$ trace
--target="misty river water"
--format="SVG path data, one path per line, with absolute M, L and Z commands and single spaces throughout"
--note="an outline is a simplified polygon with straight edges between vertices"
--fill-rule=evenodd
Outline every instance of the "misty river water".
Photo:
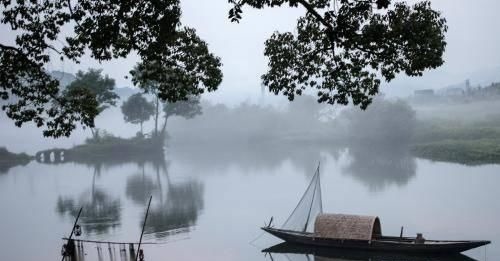
M 60 260 L 61 238 L 69 234 L 76 213 L 80 206 L 84 207 L 81 222 L 83 229 L 82 239 L 138 242 L 149 194 L 153 196 L 150 215 L 146 226 L 144 242 L 158 242 L 162 244 L 144 246 L 146 260 L 271 260 L 260 250 L 281 242 L 267 235 L 261 236 L 260 227 L 273 215 L 276 224 L 281 224 L 294 208 L 320 161 L 324 212 L 376 215 L 381 219 L 383 234 L 398 236 L 402 225 L 406 235 L 413 236 L 420 231 L 427 239 L 483 239 L 492 241 L 491 245 L 466 252 L 466 255 L 477 260 L 498 260 L 500 256 L 500 206 L 498 202 L 500 178 L 500 165 L 468 166 L 417 159 L 407 155 L 365 155 L 354 150 L 328 150 L 313 146 L 303 146 L 254 148 L 225 146 L 220 148 L 202 149 L 198 146 L 171 145 L 166 151 L 165 160 L 146 162 L 80 164 L 66 163 L 55 165 L 33 162 L 25 166 L 15 167 L 0 175 L 0 242 L 3 250 L 0 254 L 0 260 Z M 84 260 L 127 260 L 118 246 L 89 244 L 84 244 Z M 291 255 L 273 254 L 273 260 L 287 260 Z M 369 260 L 345 258 L 341 260 Z

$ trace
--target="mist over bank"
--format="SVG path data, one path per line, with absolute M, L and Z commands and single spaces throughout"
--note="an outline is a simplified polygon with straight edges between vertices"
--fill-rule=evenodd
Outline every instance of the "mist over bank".
M 419 101 L 412 97 L 408 99 L 397 99 L 378 96 L 367 110 L 363 111 L 359 108 L 318 104 L 314 97 L 305 95 L 300 97 L 284 106 L 275 106 L 263 103 L 259 104 L 244 103 L 234 107 L 201 101 L 201 114 L 188 119 L 176 116 L 170 117 L 166 126 L 167 134 L 166 146 L 179 149 L 183 147 L 197 148 L 207 154 L 240 151 L 242 156 L 262 151 L 275 149 L 276 153 L 291 152 L 306 146 L 336 150 L 340 148 L 349 148 L 353 153 L 362 151 L 369 147 L 373 151 L 389 155 L 396 151 L 411 151 L 414 155 L 435 160 L 472 164 L 495 163 L 500 161 L 500 99 L 491 96 L 444 97 Z M 26 152 L 33 154 L 41 150 L 56 148 L 70 148 L 84 143 L 91 135 L 89 130 L 78 129 L 71 137 L 58 139 L 42 138 L 38 129 L 32 126 L 17 128 L 8 119 L 0 119 L 4 132 L 0 140 L 0 144 L 15 152 Z M 112 107 L 98 116 L 95 124 L 108 135 L 125 138 L 137 137 L 139 130 L 138 126 L 125 123 L 119 106 L 131 93 L 123 95 L 116 107 Z M 144 123 L 145 134 L 149 135 L 154 126 L 153 119 Z

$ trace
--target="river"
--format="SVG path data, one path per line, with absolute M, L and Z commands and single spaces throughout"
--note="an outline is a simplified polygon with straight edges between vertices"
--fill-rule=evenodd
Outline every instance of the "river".
M 463 253 L 476 260 L 500 260 L 500 206 L 499 202 L 500 165 L 468 166 L 417 159 L 400 152 L 389 154 L 350 149 L 326 149 L 322 146 L 297 144 L 288 146 L 230 145 L 206 147 L 202 145 L 174 145 L 167 147 L 164 161 L 148 162 L 109 163 L 103 162 L 84 165 L 74 163 L 48 164 L 33 162 L 25 166 L 14 167 L 0 174 L 0 260 L 59 260 L 62 238 L 68 236 L 79 207 L 84 206 L 81 222 L 84 231 L 79 239 L 138 242 L 149 195 L 153 197 L 144 240 L 161 244 L 144 246 L 146 260 L 271 260 L 260 251 L 281 241 L 262 234 L 259 228 L 273 216 L 275 224 L 280 225 L 294 208 L 313 174 L 319 161 L 322 182 L 323 208 L 325 212 L 372 215 L 380 216 L 383 234 L 398 236 L 402 225 L 407 236 L 423 233 L 427 239 L 483 239 L 493 241 L 490 245 Z M 83 246 L 84 260 L 123 260 L 127 258 L 118 246 L 88 243 Z M 273 260 L 290 260 L 290 255 L 273 254 Z M 359 260 L 346 257 L 341 260 Z

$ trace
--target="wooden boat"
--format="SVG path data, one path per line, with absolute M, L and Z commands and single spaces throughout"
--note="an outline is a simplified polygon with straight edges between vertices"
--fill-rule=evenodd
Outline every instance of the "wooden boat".
M 297 260 L 313 260 L 332 261 L 336 260 L 343 261 L 382 261 L 393 260 L 416 261 L 478 261 L 462 254 L 438 255 L 416 255 L 393 252 L 373 251 L 354 250 L 319 247 L 288 243 L 285 242 L 262 250 L 262 252 L 272 255 L 278 255 L 283 254 L 290 256 L 289 254 L 306 256 L 306 258 L 297 258 Z M 307 258 L 313 255 L 315 259 Z
M 272 220 L 268 226 L 261 228 L 265 231 L 289 243 L 299 244 L 312 246 L 345 249 L 351 249 L 371 251 L 388 251 L 408 253 L 427 254 L 441 254 L 458 253 L 489 244 L 491 241 L 457 240 L 425 240 L 421 234 L 417 234 L 417 237 L 403 237 L 402 232 L 399 237 L 382 235 L 381 225 L 378 217 L 372 216 L 347 215 L 341 214 L 322 214 L 322 207 L 320 182 L 319 165 L 312 180 L 297 206 L 281 229 L 275 228 L 271 226 Z

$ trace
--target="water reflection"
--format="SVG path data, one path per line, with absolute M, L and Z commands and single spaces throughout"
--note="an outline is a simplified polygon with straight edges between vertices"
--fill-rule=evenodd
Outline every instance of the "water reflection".
M 18 166 L 17 164 L 13 164 L 0 162 L 0 175 L 7 174 L 11 168 Z
M 101 176 L 102 168 L 102 164 L 96 164 L 94 167 L 92 182 L 90 191 L 86 191 L 79 196 L 78 200 L 68 197 L 64 198 L 59 195 L 56 207 L 57 212 L 61 215 L 69 214 L 73 218 L 75 219 L 81 206 L 84 209 L 80 218 L 80 222 L 84 231 L 88 235 L 96 233 L 98 235 L 107 234 L 111 228 L 114 228 L 120 225 L 121 213 L 121 201 L 117 198 L 113 198 L 102 189 L 96 187 L 96 179 Z
M 350 175 L 368 187 L 372 191 L 379 191 L 383 190 L 389 185 L 394 184 L 401 187 L 407 185 L 410 180 L 416 176 L 416 160 L 411 154 L 408 146 L 391 146 L 391 148 L 376 146 L 359 146 L 353 145 L 348 147 L 349 156 L 351 160 L 347 166 L 343 169 L 346 174 Z
M 138 167 L 142 168 L 141 169 L 140 173 L 129 176 L 127 180 L 126 187 L 125 191 L 127 198 L 131 199 L 136 205 L 144 206 L 147 202 L 150 196 L 154 194 L 158 189 L 159 183 L 155 183 L 152 178 L 146 175 L 145 166 L 143 165 Z
M 159 239 L 164 238 L 170 235 L 189 231 L 191 226 L 195 225 L 198 217 L 204 205 L 203 198 L 203 192 L 204 188 L 202 183 L 192 180 L 185 181 L 178 183 L 173 183 L 169 177 L 167 161 L 160 164 L 152 164 L 155 174 L 153 179 L 151 175 L 147 175 L 144 165 L 140 166 L 142 172 L 131 176 L 127 179 L 126 190 L 126 194 L 136 205 L 145 206 L 150 195 L 154 195 L 154 202 L 149 213 L 145 229 L 146 235 L 151 235 Z
M 338 159 L 345 148 L 334 144 L 309 142 L 288 142 L 268 140 L 264 141 L 257 141 L 249 140 L 245 142 L 222 141 L 218 143 L 188 143 L 185 141 L 181 142 L 173 140 L 169 143 L 168 154 L 172 156 L 179 164 L 187 165 L 193 168 L 197 173 L 218 172 L 225 169 L 230 166 L 237 166 L 244 172 L 252 172 L 265 174 L 280 167 L 286 161 L 292 162 L 297 171 L 312 176 L 311 169 L 315 169 L 319 161 L 327 155 L 334 159 Z
M 197 172 L 202 173 L 219 171 L 232 165 L 236 165 L 245 172 L 254 172 L 267 173 L 280 167 L 283 162 L 289 160 L 298 171 L 307 175 L 312 175 L 311 169 L 315 169 L 319 161 L 324 160 L 326 155 L 336 161 L 343 160 L 341 156 L 346 152 L 350 160 L 341 171 L 353 177 L 358 181 L 365 185 L 372 191 L 382 191 L 389 185 L 405 186 L 416 174 L 416 160 L 412 155 L 408 145 L 397 144 L 369 146 L 364 146 L 353 144 L 344 144 L 301 142 L 286 142 L 270 141 L 266 143 L 262 142 L 219 144 L 215 145 L 211 144 L 181 144 L 173 143 L 168 152 L 178 161 L 195 168 Z
M 12 170 L 6 175 L 0 176 L 0 194 L 4 200 L 0 228 L 4 231 L 2 239 L 6 244 L 1 260 L 59 259 L 60 236 L 67 236 L 77 211 L 82 204 L 89 217 L 83 229 L 85 239 L 120 241 L 136 241 L 139 236 L 148 197 L 153 195 L 145 242 L 170 243 L 159 246 L 145 246 L 147 260 L 160 260 L 167 255 L 172 259 L 264 260 L 262 254 L 247 243 L 259 234 L 258 227 L 274 214 L 278 222 L 288 215 L 307 183 L 306 175 L 312 175 L 319 159 L 322 163 L 322 179 L 324 186 L 325 209 L 346 213 L 376 214 L 384 217 L 384 226 L 389 234 L 397 234 L 402 224 L 419 232 L 436 238 L 467 239 L 488 239 L 498 243 L 498 231 L 494 229 L 500 213 L 493 201 L 498 196 L 499 166 L 484 166 L 472 168 L 454 164 L 439 163 L 417 160 L 418 169 L 406 150 L 382 154 L 378 150 L 359 147 L 335 147 L 329 144 L 282 143 L 270 141 L 269 144 L 249 144 L 246 150 L 243 145 L 171 145 L 166 152 L 168 160 L 136 162 L 123 161 L 84 163 L 40 164 L 35 162 Z M 390 258 L 374 256 L 358 256 L 352 253 L 331 256 L 309 253 L 311 260 L 325 258 L 351 260 L 396 260 Z M 97 260 L 96 245 L 85 244 L 85 260 Z M 500 257 L 498 245 L 494 243 L 488 250 L 488 258 Z M 101 258 L 109 260 L 108 245 L 101 245 Z M 466 253 L 477 258 L 483 256 L 482 250 Z M 283 254 L 273 254 L 274 260 L 287 260 Z M 32 221 L 33 208 L 37 211 L 37 222 Z M 369 193 L 371 188 L 380 189 L 378 193 Z M 30 233 L 28 241 L 24 235 L 21 230 Z M 117 248 L 115 260 L 121 258 Z M 400 185 L 403 189 L 389 189 Z M 16 197 L 16 205 L 9 200 Z M 53 217 L 59 213 L 63 219 Z M 461 260 L 473 260 L 460 256 Z
M 415 256 L 383 252 L 369 252 L 365 251 L 343 250 L 326 248 L 310 247 L 286 243 L 282 243 L 263 250 L 262 251 L 270 256 L 271 260 L 278 260 L 300 261 L 300 260 L 309 261 L 313 260 L 320 261 L 477 261 L 477 260 L 461 254 L 434 256 Z
M 250 144 L 219 144 L 217 150 L 209 146 L 190 146 L 189 144 L 177 145 L 171 143 L 167 151 L 170 158 L 178 164 L 190 166 L 192 173 L 205 173 L 209 170 L 214 171 L 236 164 L 245 171 L 257 173 L 269 173 L 271 169 L 278 168 L 285 160 L 290 160 L 299 172 L 309 175 L 319 160 L 326 155 L 336 161 L 343 160 L 341 155 L 347 151 L 349 160 L 343 171 L 374 191 L 379 191 L 392 184 L 400 186 L 406 185 L 416 172 L 416 163 L 406 147 L 400 146 L 392 149 L 371 147 L 350 146 L 347 148 L 330 144 L 267 142 Z M 126 196 L 135 206 L 144 207 L 147 203 L 149 196 L 153 195 L 153 201 L 146 226 L 146 235 L 160 240 L 175 234 L 189 232 L 191 227 L 195 225 L 204 205 L 204 185 L 197 180 L 187 179 L 177 182 L 172 182 L 169 176 L 169 165 L 167 160 L 154 157 L 131 162 L 137 169 L 127 176 L 124 190 Z M 95 184 L 103 172 L 112 172 L 112 168 L 124 165 L 128 162 L 115 159 L 111 161 L 76 161 L 75 163 L 91 166 L 94 170 L 90 194 L 80 195 L 79 200 L 59 197 L 56 210 L 62 215 L 70 213 L 73 218 L 80 206 L 84 206 L 84 214 L 81 218 L 88 233 L 107 234 L 109 229 L 119 225 L 121 204 L 119 199 L 110 197 L 105 191 L 97 188 Z M 137 227 L 143 226 L 141 220 Z M 255 171 L 256 168 L 265 170 Z
M 137 171 L 127 177 L 125 187 L 125 195 L 132 203 L 141 208 L 145 207 L 150 196 L 154 196 L 145 229 L 145 235 L 159 239 L 163 239 L 171 235 L 187 232 L 195 225 L 199 215 L 203 209 L 204 204 L 203 197 L 204 187 L 201 182 L 191 179 L 186 179 L 176 182 L 172 181 L 168 172 L 168 162 L 164 160 L 160 161 L 153 159 L 148 162 L 136 162 Z M 90 188 L 76 198 L 58 196 L 56 211 L 62 216 L 69 215 L 72 219 L 76 218 L 79 208 L 84 207 L 80 218 L 83 229 L 87 235 L 93 234 L 102 235 L 109 234 L 109 230 L 120 225 L 122 204 L 119 198 L 113 198 L 104 190 L 96 186 L 97 180 L 108 172 L 112 172 L 111 168 L 120 166 L 124 164 L 116 161 L 110 162 L 102 162 L 93 163 L 93 176 Z M 139 221 L 138 228 L 142 229 L 142 220 Z M 91 164 L 87 161 L 86 165 Z
M 80 223 L 83 228 L 84 233 L 88 235 L 92 234 L 96 234 L 100 235 L 109 233 L 109 230 L 120 225 L 121 213 L 121 207 L 120 200 L 111 197 L 101 189 L 93 189 L 89 198 L 89 193 L 82 194 L 78 200 L 67 198 L 59 197 L 57 203 L 57 212 L 61 215 L 69 214 L 73 219 L 75 219 L 81 206 L 84 210 L 80 218 Z
M 156 183 L 159 199 L 155 205 L 151 208 L 146 225 L 145 230 L 145 234 L 152 234 L 157 238 L 164 238 L 170 235 L 189 231 L 191 227 L 195 225 L 199 215 L 204 206 L 203 195 L 204 188 L 202 183 L 194 180 L 189 180 L 177 183 L 173 183 L 170 179 L 166 165 L 155 166 L 156 176 Z M 166 187 L 162 182 L 160 175 L 161 171 L 166 179 Z
M 5 174 L 7 174 L 9 171 L 11 167 L 10 165 L 2 164 L 0 164 L 0 175 Z

